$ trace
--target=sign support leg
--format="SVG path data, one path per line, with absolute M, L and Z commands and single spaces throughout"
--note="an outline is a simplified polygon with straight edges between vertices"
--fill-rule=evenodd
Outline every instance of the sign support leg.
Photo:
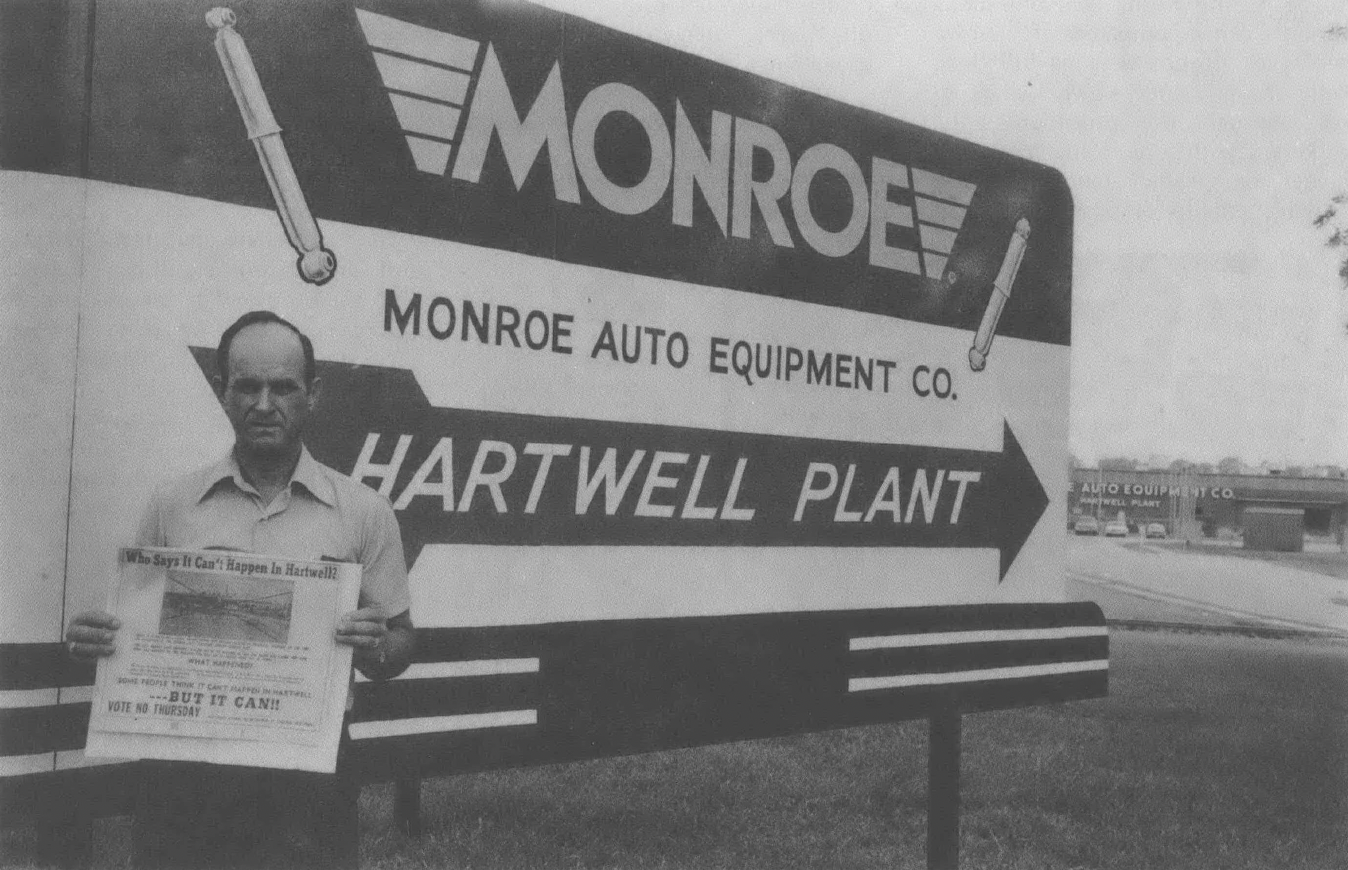
M 396 782 L 395 793 L 395 821 L 402 833 L 410 837 L 420 837 L 423 831 L 420 812 L 421 804 L 421 779 L 400 779 Z
M 41 802 L 37 827 L 37 857 L 39 864 L 64 870 L 86 870 L 92 865 L 93 847 L 93 815 L 73 789 L 57 787 L 48 789 Z
M 929 721 L 929 767 L 927 861 L 928 870 L 958 870 L 960 794 L 961 717 L 953 702 L 945 701 L 932 714 Z

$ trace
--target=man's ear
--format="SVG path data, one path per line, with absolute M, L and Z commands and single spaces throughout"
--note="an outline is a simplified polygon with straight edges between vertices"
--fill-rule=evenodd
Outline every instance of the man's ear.
M 218 375 L 212 377 L 211 381 L 213 389 L 219 401 L 223 404 L 224 400 L 224 395 L 226 386 L 223 380 Z
M 316 376 L 311 383 L 308 390 L 308 400 L 309 410 L 312 411 L 318 403 L 321 394 L 322 386 L 322 379 Z

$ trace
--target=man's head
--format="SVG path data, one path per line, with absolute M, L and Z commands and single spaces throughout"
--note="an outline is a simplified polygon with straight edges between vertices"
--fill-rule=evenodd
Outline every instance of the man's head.
M 298 454 L 305 425 L 318 397 L 321 385 L 314 373 L 315 367 L 312 343 L 294 325 L 269 311 L 254 311 L 242 316 L 223 333 L 217 351 L 218 375 L 214 382 L 216 391 L 236 433 L 236 447 L 241 457 L 263 460 L 290 458 Z

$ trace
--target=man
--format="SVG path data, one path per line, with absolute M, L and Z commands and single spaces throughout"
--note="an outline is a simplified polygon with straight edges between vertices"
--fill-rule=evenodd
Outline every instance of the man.
M 334 641 L 353 647 L 353 665 L 371 679 L 388 679 L 400 673 L 410 660 L 414 646 L 405 561 L 397 521 L 385 497 L 312 459 L 301 438 L 321 392 L 311 341 L 292 324 L 268 310 L 244 314 L 220 336 L 214 388 L 236 434 L 233 449 L 224 458 L 156 491 L 142 522 L 136 545 L 194 549 L 223 548 L 298 559 L 358 562 L 364 567 L 359 608 L 345 615 L 334 628 Z M 243 866 L 298 860 L 315 867 L 356 866 L 356 786 L 345 770 L 345 733 L 336 776 L 181 762 L 144 762 L 133 844 L 137 864 L 150 867 Z M 120 622 L 108 612 L 90 611 L 73 618 L 66 635 L 71 655 L 84 660 L 113 654 Z

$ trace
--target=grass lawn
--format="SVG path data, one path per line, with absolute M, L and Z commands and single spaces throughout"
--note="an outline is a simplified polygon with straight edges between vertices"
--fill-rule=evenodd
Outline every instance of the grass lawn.
M 1348 846 L 1348 647 L 1330 643 L 1120 632 L 1114 636 L 1111 696 L 1105 700 L 969 716 L 964 721 L 962 863 L 964 868 L 1343 868 Z M 426 782 L 423 799 L 427 836 L 410 842 L 392 830 L 390 789 L 370 789 L 365 799 L 370 823 L 362 864 L 373 867 L 554 868 L 817 868 L 925 867 L 926 726 L 917 722 L 540 769 L 502 772 Z
M 1125 631 L 1112 637 L 1111 695 L 1108 699 L 964 717 L 962 868 L 1185 868 L 1344 868 L 1348 854 L 1348 644 Z M 363 867 L 380 868 L 918 868 L 925 867 L 926 724 L 915 722 L 576 764 L 431 780 L 423 784 L 424 837 L 410 841 L 393 828 L 391 786 L 368 787 L 363 796 Z M 128 821 L 117 818 L 99 824 L 100 867 L 126 866 Z M 30 866 L 31 833 L 4 834 L 5 866 Z

